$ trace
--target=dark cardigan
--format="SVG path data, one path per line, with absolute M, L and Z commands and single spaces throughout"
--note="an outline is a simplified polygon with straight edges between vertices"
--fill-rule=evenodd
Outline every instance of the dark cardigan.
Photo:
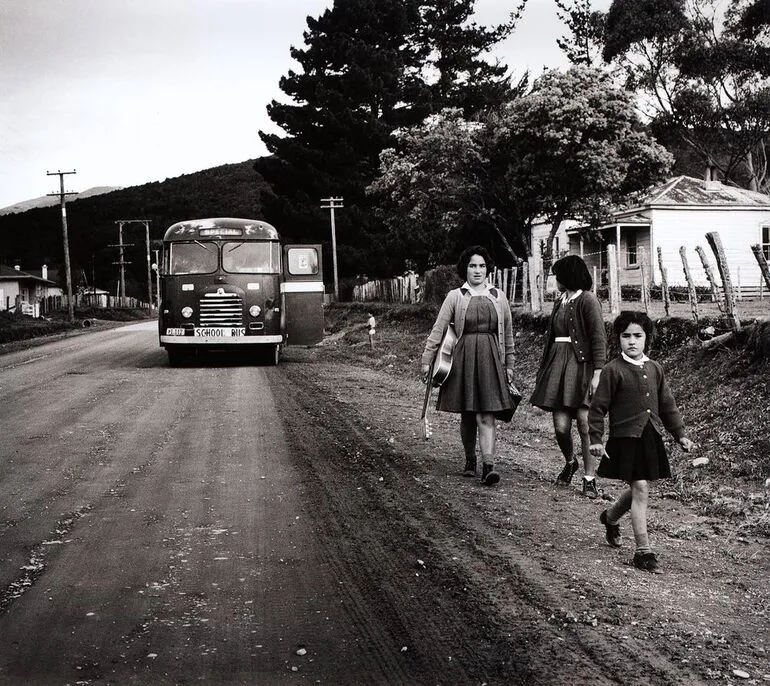
M 588 362 L 592 364 L 594 370 L 600 369 L 605 365 L 607 355 L 606 330 L 599 301 L 591 291 L 584 291 L 581 295 L 565 304 L 559 298 L 554 304 L 546 335 L 546 341 L 541 362 L 541 369 L 547 359 L 551 347 L 554 343 L 553 336 L 554 319 L 560 307 L 567 307 L 569 312 L 569 325 L 573 348 L 578 360 L 582 363 Z
M 608 363 L 602 370 L 597 390 L 593 397 L 589 411 L 589 433 L 591 444 L 601 443 L 604 430 L 604 417 L 609 411 L 609 437 L 640 437 L 646 424 L 651 421 L 657 432 L 662 435 L 665 428 L 678 440 L 685 435 L 683 421 L 673 396 L 666 382 L 663 370 L 660 364 L 652 360 L 645 361 L 642 367 L 628 362 L 621 357 L 617 357 Z

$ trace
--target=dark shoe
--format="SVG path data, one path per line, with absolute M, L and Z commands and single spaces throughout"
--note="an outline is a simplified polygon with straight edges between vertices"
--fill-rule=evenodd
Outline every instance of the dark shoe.
M 621 547 L 621 539 L 620 528 L 617 523 L 613 524 L 609 524 L 607 517 L 608 514 L 606 509 L 600 514 L 600 522 L 606 527 L 606 539 L 609 545 L 613 547 Z
M 582 491 L 583 495 L 591 499 L 595 499 L 599 497 L 599 496 L 596 484 L 596 479 L 586 479 L 584 476 L 582 483 Z
M 633 566 L 641 570 L 650 572 L 651 573 L 659 573 L 659 565 L 656 554 L 652 552 L 641 552 L 637 551 L 634 555 L 633 562 Z
M 574 475 L 578 471 L 579 465 L 577 459 L 574 459 L 570 462 L 566 463 L 563 469 L 557 477 L 556 482 L 557 485 L 569 485 Z
M 494 465 L 485 463 L 483 466 L 482 476 L 481 481 L 483 485 L 487 486 L 491 486 L 498 483 L 500 480 L 500 476 L 494 469 Z
M 477 474 L 476 470 L 477 462 L 475 458 L 466 458 L 466 462 L 464 470 L 462 475 L 465 477 L 475 477 Z

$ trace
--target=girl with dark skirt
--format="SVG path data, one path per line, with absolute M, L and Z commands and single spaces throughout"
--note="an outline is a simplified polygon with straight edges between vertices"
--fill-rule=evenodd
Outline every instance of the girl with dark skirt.
M 614 320 L 613 332 L 619 343 L 621 354 L 604 367 L 589 410 L 590 448 L 592 455 L 602 458 L 598 470 L 598 476 L 625 481 L 630 486 L 612 506 L 601 513 L 600 520 L 605 527 L 606 539 L 613 548 L 621 545 L 619 520 L 629 510 L 636 546 L 632 565 L 645 571 L 657 572 L 659 567 L 657 557 L 650 546 L 647 528 L 648 482 L 672 476 L 662 437 L 665 428 L 687 453 L 695 446 L 686 436 L 682 419 L 674 398 L 666 382 L 662 366 L 645 355 L 654 335 L 654 324 L 644 312 L 624 311 Z M 601 445 L 605 417 L 609 412 L 609 437 L 605 446 Z
M 546 342 L 531 399 L 533 405 L 552 413 L 552 417 L 556 440 L 566 463 L 556 479 L 556 485 L 569 485 L 579 466 L 572 435 L 573 421 L 577 424 L 584 472 L 582 491 L 587 497 L 596 498 L 598 494 L 595 479 L 595 463 L 589 451 L 588 424 L 588 407 L 599 380 L 599 375 L 606 360 L 606 339 L 605 326 L 599 301 L 591 291 L 593 281 L 583 260 L 578 255 L 568 255 L 556 261 L 551 268 L 562 296 L 555 301 L 546 336 Z
M 513 378 L 514 350 L 511 310 L 505 294 L 487 283 L 487 275 L 493 267 L 492 259 L 485 248 L 477 245 L 465 249 L 457 262 L 457 273 L 466 283 L 447 294 L 426 343 L 422 356 L 421 375 L 427 383 L 431 365 L 447 327 L 452 323 L 458 338 L 453 354 L 452 366 L 438 393 L 437 410 L 460 414 L 460 433 L 466 460 L 463 475 L 475 477 L 477 464 L 476 450 L 477 438 L 482 456 L 482 484 L 490 486 L 499 482 L 500 476 L 494 468 L 496 444 L 496 420 L 511 422 L 513 409 L 508 387 Z

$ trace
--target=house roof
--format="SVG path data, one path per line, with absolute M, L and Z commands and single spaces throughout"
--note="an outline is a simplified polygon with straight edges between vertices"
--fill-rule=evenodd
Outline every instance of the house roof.
M 615 229 L 618 225 L 623 226 L 651 226 L 651 220 L 649 217 L 637 212 L 626 216 L 617 215 L 617 219 L 594 228 L 599 231 L 609 229 Z M 579 233 L 587 228 L 586 225 L 577 225 L 566 228 L 567 235 Z
M 718 181 L 708 181 L 687 176 L 677 176 L 651 189 L 637 207 L 664 206 L 736 207 L 755 208 L 770 208 L 770 196 L 763 193 L 725 185 Z
M 51 286 L 57 285 L 52 281 L 8 266 L 0 264 L 0 281 L 30 281 L 39 282 Z

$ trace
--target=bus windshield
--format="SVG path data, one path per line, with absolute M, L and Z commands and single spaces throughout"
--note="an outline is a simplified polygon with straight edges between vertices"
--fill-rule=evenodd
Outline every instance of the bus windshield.
M 178 275 L 185 274 L 199 274 L 215 272 L 218 266 L 218 251 L 216 243 L 207 241 L 206 242 L 196 241 L 187 243 L 175 243 L 170 246 L 170 274 Z
M 222 248 L 222 266 L 225 271 L 233 273 L 245 273 L 278 274 L 280 270 L 280 245 L 276 242 L 225 242 Z

